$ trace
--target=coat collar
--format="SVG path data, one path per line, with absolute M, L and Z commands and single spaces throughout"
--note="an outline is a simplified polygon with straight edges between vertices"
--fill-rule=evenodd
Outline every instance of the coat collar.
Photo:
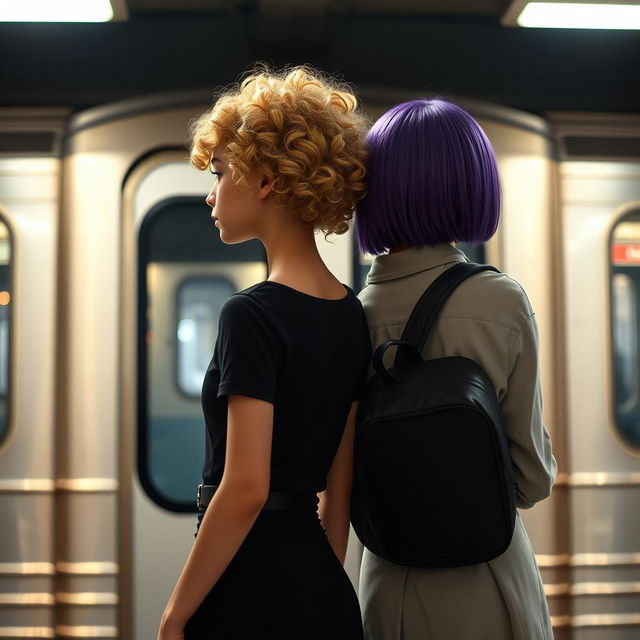
M 365 285 L 400 278 L 452 262 L 470 262 L 463 252 L 447 243 L 440 243 L 435 245 L 427 245 L 420 247 L 414 247 L 389 254 L 375 256 L 366 279 Z

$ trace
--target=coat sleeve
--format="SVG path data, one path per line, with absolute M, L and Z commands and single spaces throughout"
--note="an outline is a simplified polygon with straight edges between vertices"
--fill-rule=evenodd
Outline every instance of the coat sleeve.
M 517 484 L 516 501 L 518 508 L 530 508 L 537 502 L 549 496 L 557 473 L 557 463 L 552 453 L 550 436 L 542 420 L 543 405 L 539 369 L 539 347 L 538 330 L 534 313 L 515 327 L 509 351 L 508 361 L 509 373 L 506 393 L 501 401 L 515 479 Z

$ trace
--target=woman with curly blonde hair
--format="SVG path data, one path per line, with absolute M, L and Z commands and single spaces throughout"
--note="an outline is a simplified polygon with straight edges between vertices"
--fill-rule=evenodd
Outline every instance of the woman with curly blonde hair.
M 198 489 L 198 522 L 193 547 L 164 612 L 158 640 L 279 638 L 342 640 L 361 639 L 363 632 L 357 596 L 343 567 L 348 537 L 354 423 L 358 399 L 372 351 L 363 309 L 353 290 L 336 279 L 320 258 L 313 232 L 344 233 L 356 202 L 364 196 L 366 120 L 349 88 L 304 65 L 276 72 L 260 67 L 222 96 L 193 124 L 192 164 L 201 171 L 209 167 L 216 179 L 206 199 L 222 241 L 230 245 L 258 237 L 267 251 L 269 278 L 231 296 L 221 310 L 218 338 L 201 390 L 206 425 L 203 482 Z

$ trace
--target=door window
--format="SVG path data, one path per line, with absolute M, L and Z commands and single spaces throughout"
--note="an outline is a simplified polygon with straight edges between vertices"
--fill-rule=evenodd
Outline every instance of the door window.
M 626 215 L 617 223 L 612 232 L 610 246 L 611 280 L 611 319 L 612 341 L 614 405 L 615 426 L 619 434 L 626 443 L 634 447 L 640 447 L 640 429 L 639 364 L 640 354 L 638 346 L 639 319 L 638 296 L 640 285 L 640 210 L 635 210 Z

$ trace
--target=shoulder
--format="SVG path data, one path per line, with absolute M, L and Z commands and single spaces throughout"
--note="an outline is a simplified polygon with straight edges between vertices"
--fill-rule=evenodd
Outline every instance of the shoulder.
M 273 295 L 273 291 L 265 286 L 265 282 L 259 282 L 233 294 L 226 300 L 220 312 L 230 314 L 236 313 L 241 314 L 260 313 L 267 314 Z
M 223 303 L 220 313 L 220 319 L 221 325 L 253 325 L 264 330 L 271 326 L 270 318 L 271 314 L 269 312 L 260 296 L 253 295 L 253 287 L 233 294 Z
M 221 310 L 221 317 L 232 317 L 236 315 L 245 315 L 255 313 L 259 308 L 254 299 L 248 294 L 243 291 L 232 294 L 223 304 Z
M 488 313 L 508 314 L 512 312 L 525 317 L 533 316 L 534 310 L 523 286 L 515 279 L 507 274 L 502 272 L 485 271 L 478 274 L 460 285 L 460 291 L 465 300 L 475 302 L 479 308 Z
M 484 321 L 501 325 L 510 330 L 525 323 L 535 313 L 530 300 L 521 284 L 506 273 L 490 271 L 485 271 L 471 277 L 459 285 L 446 303 L 440 318 L 467 320 Z M 399 286 L 399 279 L 365 286 L 358 296 L 370 322 L 397 316 L 405 321 L 420 296 L 433 281 L 433 275 L 424 273 L 411 276 L 411 285 Z M 381 312 L 383 308 L 389 309 L 394 307 L 403 307 L 398 314 Z
M 282 332 L 275 311 L 276 307 L 261 295 L 257 295 L 256 290 L 261 284 L 257 284 L 229 296 L 224 302 L 220 311 L 220 328 L 223 333 L 240 334 L 246 339 L 263 340 L 280 344 L 282 340 Z M 265 292 L 264 287 L 260 291 Z
M 514 278 L 503 272 L 485 271 L 475 275 L 462 283 L 452 296 L 443 311 L 443 317 L 454 318 L 471 318 L 499 324 L 512 331 L 517 331 L 535 314 L 531 302 L 523 286 Z

